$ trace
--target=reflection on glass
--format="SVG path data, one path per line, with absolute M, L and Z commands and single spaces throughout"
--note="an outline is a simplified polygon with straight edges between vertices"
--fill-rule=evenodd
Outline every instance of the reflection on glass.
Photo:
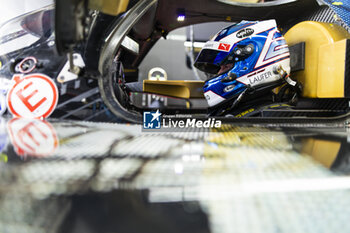
M 14 149 L 18 156 L 46 157 L 49 156 L 55 152 L 59 145 L 59 143 L 56 131 L 50 123 L 39 119 L 33 119 L 15 118 L 10 120 L 7 125 L 12 145 L 13 145 Z

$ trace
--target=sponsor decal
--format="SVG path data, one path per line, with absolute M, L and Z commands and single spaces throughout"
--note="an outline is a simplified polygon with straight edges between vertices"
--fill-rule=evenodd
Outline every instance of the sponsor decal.
M 219 50 L 226 51 L 228 52 L 230 49 L 231 45 L 229 44 L 224 43 L 220 43 L 218 47 Z
M 247 37 L 253 34 L 254 32 L 255 31 L 251 28 L 246 28 L 239 31 L 239 33 L 238 31 L 236 35 L 238 39 L 239 37 L 240 39 L 243 38 Z
M 49 116 L 54 110 L 57 104 L 58 98 L 58 91 L 56 85 L 51 78 L 43 74 L 31 74 L 23 76 L 17 74 L 13 76 L 14 86 L 10 90 L 7 95 L 7 105 L 9 110 L 13 115 L 17 117 L 32 118 L 45 118 Z
M 259 74 L 253 77 L 249 78 L 249 81 L 251 85 L 258 83 L 256 82 L 261 82 L 267 79 L 268 79 L 273 76 L 273 75 L 271 71 L 266 72 L 261 74 Z
M 18 156 L 46 157 L 54 153 L 58 147 L 59 143 L 56 131 L 50 123 L 42 120 L 36 119 L 32 119 L 14 118 L 8 122 L 7 126 L 10 137 L 11 142 Z
M 238 118 L 239 118 L 243 117 L 248 114 L 256 110 L 253 108 L 246 110 L 234 116 Z

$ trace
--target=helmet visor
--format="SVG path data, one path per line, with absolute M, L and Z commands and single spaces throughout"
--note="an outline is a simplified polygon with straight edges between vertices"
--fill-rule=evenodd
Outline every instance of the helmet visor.
M 229 43 L 225 43 L 213 41 L 208 41 L 203 48 L 198 56 L 194 65 L 197 68 L 202 71 L 207 73 L 216 74 L 220 70 L 220 66 L 223 64 L 230 53 L 231 48 L 232 49 L 233 45 Z

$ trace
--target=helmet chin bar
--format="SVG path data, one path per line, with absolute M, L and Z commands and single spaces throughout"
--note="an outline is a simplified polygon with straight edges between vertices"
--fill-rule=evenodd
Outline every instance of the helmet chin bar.
M 269 104 L 269 102 L 275 102 L 282 101 L 281 95 L 286 89 L 291 88 L 294 94 L 291 100 L 292 102 L 301 92 L 301 84 L 291 79 L 288 74 L 281 65 L 274 67 L 273 72 L 281 77 L 280 79 L 274 82 L 269 83 L 268 85 L 264 84 L 258 86 L 252 87 L 249 84 L 244 91 L 231 97 L 223 102 L 215 106 L 208 109 L 208 116 L 225 116 L 236 110 L 237 111 L 242 110 L 250 106 L 257 106 L 263 104 Z M 279 87 L 284 84 L 286 84 L 277 95 L 272 92 L 273 88 Z
M 208 116 L 224 116 L 228 114 L 234 110 L 237 110 L 244 106 L 245 108 L 247 102 L 256 104 L 261 102 L 262 98 L 264 98 L 264 102 L 267 100 L 263 97 L 270 97 L 272 102 L 273 99 L 271 90 L 282 85 L 285 82 L 281 79 L 271 83 L 267 85 L 265 84 L 260 86 L 252 87 L 248 86 L 244 91 L 238 94 L 233 96 L 219 104 L 215 106 L 208 109 Z

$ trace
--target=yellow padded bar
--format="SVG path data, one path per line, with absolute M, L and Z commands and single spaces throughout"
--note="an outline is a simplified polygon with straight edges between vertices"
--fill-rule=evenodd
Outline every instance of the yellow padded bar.
M 204 81 L 184 80 L 168 80 L 164 81 L 152 80 L 144 80 L 143 83 L 143 91 L 157 94 L 176 97 L 181 98 L 204 98 L 202 89 L 204 85 Z
M 121 13 L 126 11 L 129 1 L 130 0 L 89 0 L 89 8 L 92 9 L 100 11 L 106 14 L 113 15 L 115 16 Z
M 350 36 L 346 30 L 339 26 L 334 24 L 324 23 L 310 21 L 306 21 L 298 24 L 291 28 L 285 35 L 285 39 L 290 46 L 301 42 L 305 42 L 305 69 L 294 73 L 292 73 L 292 78 L 296 79 L 303 84 L 303 96 L 311 98 L 327 98 L 344 97 L 344 90 L 345 56 L 346 51 L 344 46 L 345 40 L 350 38 Z

